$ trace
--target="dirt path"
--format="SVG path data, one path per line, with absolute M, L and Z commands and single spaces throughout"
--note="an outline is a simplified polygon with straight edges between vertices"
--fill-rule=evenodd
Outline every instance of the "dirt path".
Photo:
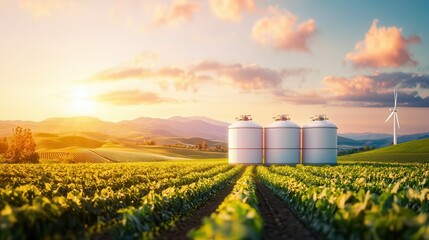
M 307 229 L 305 225 L 297 218 L 294 215 L 285 203 L 279 198 L 268 188 L 260 182 L 256 180 L 257 188 L 256 194 L 259 201 L 259 210 L 264 222 L 263 239 L 295 239 L 299 240 L 312 239 L 320 239 Z
M 108 162 L 112 162 L 116 163 L 119 161 L 113 160 L 102 155 L 93 150 L 89 149 L 87 149 L 88 151 L 101 158 L 107 161 Z
M 237 179 L 236 177 L 232 182 L 219 192 L 206 203 L 192 214 L 184 218 L 177 223 L 176 224 L 175 228 L 169 230 L 161 234 L 157 239 L 173 239 L 178 240 L 183 239 L 187 239 L 186 235 L 191 229 L 199 227 L 202 223 L 202 219 L 207 216 L 208 216 L 217 209 L 217 208 L 223 201 L 231 192 L 235 183 L 235 180 L 237 180 L 241 174 L 239 174 Z

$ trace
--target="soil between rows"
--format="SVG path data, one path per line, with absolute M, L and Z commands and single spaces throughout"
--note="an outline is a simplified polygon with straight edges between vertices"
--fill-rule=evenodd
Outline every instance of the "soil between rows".
M 256 183 L 257 186 L 256 193 L 259 203 L 258 207 L 260 214 L 264 221 L 263 238 L 268 240 L 277 239 L 294 239 L 298 240 L 315 239 L 320 239 L 311 232 L 293 213 L 286 204 L 279 198 L 266 186 L 257 180 Z
M 218 207 L 231 192 L 235 184 L 237 179 L 241 176 L 242 173 L 240 173 L 237 178 L 236 178 L 229 184 L 225 187 L 202 206 L 195 211 L 195 212 L 176 223 L 175 227 L 164 232 L 159 236 L 155 239 L 166 240 L 173 239 L 177 240 L 188 239 L 187 234 L 191 229 L 200 227 L 202 224 L 202 219 L 207 216 L 210 216 L 211 213 L 215 212 Z
M 256 179 L 256 193 L 259 203 L 258 207 L 261 217 L 263 218 L 264 226 L 262 239 L 272 240 L 277 239 L 317 240 L 322 238 L 316 236 L 296 217 L 283 200 L 274 195 L 274 194 L 271 190 Z M 205 204 L 190 215 L 177 222 L 174 228 L 168 230 L 160 234 L 156 239 L 164 240 L 167 239 L 173 239 L 178 240 L 187 239 L 187 233 L 192 229 L 200 227 L 202 223 L 202 219 L 207 216 L 216 211 L 217 208 L 231 192 L 236 181 L 232 181 L 229 185 L 222 189 L 219 193 L 214 196 Z M 240 175 L 235 180 L 239 179 Z

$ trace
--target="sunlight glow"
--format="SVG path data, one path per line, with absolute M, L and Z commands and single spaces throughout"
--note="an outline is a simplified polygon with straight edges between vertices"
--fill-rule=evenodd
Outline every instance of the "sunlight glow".
M 94 109 L 94 104 L 91 98 L 90 97 L 90 92 L 88 88 L 86 87 L 80 86 L 71 89 L 69 103 L 69 113 L 75 115 L 81 115 L 90 114 Z

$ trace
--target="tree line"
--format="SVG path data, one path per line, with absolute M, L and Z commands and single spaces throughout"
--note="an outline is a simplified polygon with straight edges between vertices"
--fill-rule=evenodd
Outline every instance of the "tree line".
M 221 144 L 217 144 L 212 146 L 209 146 L 208 142 L 204 140 L 202 141 L 197 141 L 193 144 L 195 145 L 187 144 L 183 144 L 179 143 L 173 144 L 164 144 L 164 146 L 168 147 L 183 148 L 190 149 L 194 149 L 202 151 L 217 152 L 227 152 L 228 150 L 229 149 L 225 146 Z
M 354 148 L 339 150 L 338 152 L 338 156 L 346 155 L 351 154 L 362 152 L 373 150 L 375 149 L 375 146 L 370 146 L 366 145 L 358 148 Z

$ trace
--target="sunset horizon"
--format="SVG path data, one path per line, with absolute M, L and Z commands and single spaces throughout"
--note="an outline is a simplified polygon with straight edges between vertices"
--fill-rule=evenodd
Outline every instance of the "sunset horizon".
M 424 10 L 428 3 L 408 4 L 399 1 L 372 3 L 352 3 L 342 4 L 292 1 L 287 3 L 273 1 L 261 2 L 248 0 L 226 3 L 214 0 L 206 2 L 187 0 L 161 1 L 143 1 L 135 3 L 117 2 L 45 1 L 24 0 L 20 1 L 2 0 L 0 4 L 0 53 L 0 78 L 4 85 L 0 92 L 0 120 L 21 120 L 40 121 L 53 117 L 91 116 L 114 122 L 142 117 L 167 118 L 174 116 L 203 116 L 230 123 L 240 114 L 251 114 L 256 122 L 267 126 L 277 114 L 289 114 L 292 120 L 303 126 L 315 114 L 327 114 L 338 126 L 340 132 L 392 132 L 392 123 L 384 123 L 393 105 L 393 89 L 398 91 L 398 110 L 401 126 L 398 131 L 400 135 L 429 131 L 426 119 L 429 114 L 429 58 L 426 53 L 429 48 L 429 32 L 424 25 L 429 19 Z

